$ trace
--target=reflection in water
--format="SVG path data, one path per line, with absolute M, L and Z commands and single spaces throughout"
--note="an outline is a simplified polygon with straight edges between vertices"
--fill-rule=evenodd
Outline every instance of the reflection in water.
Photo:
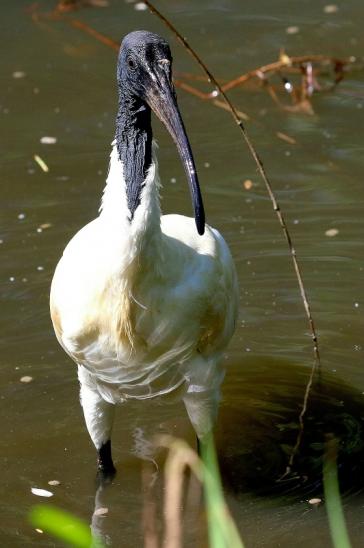
M 142 492 L 144 508 L 144 512 L 148 512 L 155 503 L 151 498 L 155 496 L 154 491 L 154 487 L 158 479 L 161 479 L 161 473 L 156 458 L 157 449 L 153 441 L 153 434 L 149 437 L 145 434 L 144 428 L 139 425 L 133 429 L 132 438 L 133 436 L 134 446 L 131 450 L 132 454 L 143 462 L 142 469 Z M 91 530 L 95 539 L 101 539 L 107 547 L 113 544 L 108 529 L 108 522 L 106 518 L 109 513 L 109 505 L 112 512 L 112 506 L 111 491 L 114 490 L 114 495 L 124 498 L 125 494 L 118 484 L 114 485 L 112 481 L 99 478 L 96 485 L 95 497 L 93 513 L 91 519 Z M 123 474 L 124 470 L 120 469 L 118 474 Z M 142 522 L 145 523 L 145 516 Z
M 101 539 L 106 546 L 112 545 L 110 536 L 104 529 L 105 522 L 105 518 L 108 514 L 109 510 L 107 506 L 107 501 L 105 492 L 109 486 L 100 482 L 100 485 L 96 488 L 94 510 L 92 515 L 91 524 L 91 528 L 92 534 L 95 539 Z

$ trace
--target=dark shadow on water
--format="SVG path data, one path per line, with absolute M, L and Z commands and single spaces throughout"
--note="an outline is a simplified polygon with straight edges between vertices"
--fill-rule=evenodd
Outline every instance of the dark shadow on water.
M 298 433 L 298 419 L 310 368 L 274 359 L 263 358 L 258 361 L 256 357 L 250 362 L 244 359 L 244 367 L 232 364 L 227 377 L 216 432 L 216 441 L 224 487 L 236 494 L 250 492 L 260 495 L 280 495 L 307 496 L 322 493 L 322 462 L 324 449 L 325 435 L 333 433 L 339 442 L 338 465 L 341 492 L 357 492 L 363 490 L 364 440 L 363 428 L 364 408 L 364 395 L 346 384 L 334 374 L 323 371 L 320 382 L 316 380 L 310 398 L 301 447 L 295 458 L 292 474 L 283 481 L 278 481 L 284 473 Z
M 331 373 L 323 372 L 320 384 L 316 384 L 312 392 L 306 418 L 302 445 L 296 457 L 292 475 L 284 481 L 277 481 L 285 472 L 289 457 L 297 438 L 298 418 L 309 373 L 308 367 L 276 359 L 256 358 L 244 360 L 242 365 L 232 363 L 228 368 L 215 436 L 225 493 L 246 538 L 259 536 L 260 532 L 249 526 L 251 519 L 264 519 L 279 534 L 288 518 L 299 527 L 306 527 L 305 515 L 313 509 L 309 506 L 302 507 L 302 501 L 314 497 L 322 497 L 322 461 L 326 434 L 333 433 L 339 441 L 338 465 L 341 491 L 352 496 L 364 488 L 364 478 L 361 473 L 364 462 L 364 436 L 363 432 L 364 396 Z M 166 452 L 157 452 L 152 442 L 159 429 L 185 439 L 194 447 L 194 435 L 181 403 L 171 404 L 171 408 L 161 400 L 152 411 L 153 404 L 146 406 L 132 405 L 132 409 L 129 419 L 132 441 L 128 450 L 119 461 L 116 457 L 117 476 L 110 485 L 98 484 L 90 513 L 91 528 L 94 534 L 102 538 L 106 546 L 112 545 L 122 529 L 125 539 L 137 538 L 139 545 L 143 542 L 142 522 L 149 486 L 156 515 L 156 526 L 160 534 L 163 529 L 164 467 Z M 195 545 L 205 528 L 203 504 L 199 498 L 194 501 L 193 512 L 187 511 L 184 515 L 184 533 L 189 545 Z M 321 545 L 328 540 L 325 514 L 315 508 L 315 534 L 324 535 Z M 152 472 L 147 489 L 143 479 L 147 465 Z M 150 415 L 155 415 L 156 423 L 150 420 Z M 291 539 L 281 545 L 291 546 Z M 283 508 L 282 515 L 276 513 L 278 508 Z

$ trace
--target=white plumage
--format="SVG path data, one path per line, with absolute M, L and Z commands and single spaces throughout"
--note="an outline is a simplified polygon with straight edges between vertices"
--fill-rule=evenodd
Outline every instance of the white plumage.
M 51 289 L 50 301 L 52 321 L 59 343 L 77 364 L 81 390 L 81 400 L 89 433 L 98 451 L 111 438 L 114 404 L 123 403 L 130 399 L 147 399 L 179 389 L 196 432 L 200 439 L 211 429 L 216 412 L 223 372 L 220 365 L 222 353 L 233 334 L 237 311 L 237 285 L 235 269 L 227 245 L 218 231 L 206 225 L 204 235 L 197 234 L 194 220 L 180 215 L 161 215 L 159 199 L 159 178 L 154 145 L 152 160 L 142 187 L 139 204 L 131 222 L 123 166 L 115 141 L 112 146 L 109 171 L 99 216 L 80 230 L 69 243 L 56 269 Z

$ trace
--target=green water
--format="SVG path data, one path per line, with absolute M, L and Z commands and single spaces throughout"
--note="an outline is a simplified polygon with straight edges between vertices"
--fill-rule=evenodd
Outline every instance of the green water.
M 342 477 L 345 510 L 353 546 L 364 545 L 362 480 L 361 476 L 364 404 L 363 348 L 363 171 L 364 72 L 352 72 L 331 94 L 318 94 L 313 100 L 315 115 L 289 114 L 279 109 L 264 90 L 235 90 L 231 95 L 238 107 L 252 117 L 246 125 L 264 162 L 294 240 L 319 337 L 323 369 L 321 390 L 317 389 L 309 411 L 307 434 L 297 464 L 302 479 L 282 488 L 275 482 L 284 469 L 297 432 L 297 420 L 312 362 L 312 345 L 287 245 L 253 161 L 227 113 L 180 90 L 179 101 L 198 168 L 209 223 L 220 230 L 230 245 L 238 270 L 240 289 L 240 314 L 238 328 L 226 355 L 227 370 L 217 437 L 228 501 L 247 547 L 330 546 L 324 504 L 314 509 L 307 500 L 321 495 L 319 453 L 320 434 L 333 429 L 342 440 Z M 32 486 L 54 491 L 51 501 L 90 522 L 95 503 L 95 453 L 85 429 L 79 404 L 76 370 L 55 340 L 48 314 L 48 290 L 55 266 L 70 236 L 96 215 L 105 179 L 116 111 L 115 52 L 62 21 L 33 21 L 27 11 L 32 2 L 3 0 L 1 7 L 2 52 L 0 78 L 1 185 L 2 191 L 0 230 L 1 283 L 1 408 L 2 468 L 0 546 L 59 546 L 52 539 L 35 531 L 26 521 L 27 510 L 39 499 L 30 492 Z M 228 80 L 248 70 L 275 60 L 283 47 L 291 55 L 322 53 L 342 57 L 363 55 L 363 3 L 353 0 L 337 3 L 337 13 L 324 13 L 325 1 L 199 1 L 157 2 L 195 47 L 217 77 Z M 144 464 L 138 456 L 138 439 L 161 431 L 183 436 L 193 445 L 193 433 L 181 406 L 156 402 L 148 406 L 129 405 L 118 410 L 113 440 L 118 477 L 109 491 L 96 494 L 110 512 L 96 524 L 115 546 L 141 546 L 141 471 Z M 176 71 L 199 72 L 191 60 L 155 17 L 120 0 L 113 0 L 107 9 L 86 9 L 71 15 L 118 41 L 128 32 L 142 27 L 159 33 L 170 39 Z M 167 133 L 156 121 L 164 211 L 190 214 L 190 200 L 180 160 Z M 205 545 L 200 521 L 188 514 L 189 545 Z M 295 146 L 278 139 L 275 133 L 284 132 L 296 140 Z M 33 159 L 37 153 L 50 168 L 45 174 Z M 43 135 L 57 137 L 55 145 L 40 144 Z M 162 473 L 157 479 L 158 505 L 162 494 Z M 55 2 L 40 2 L 41 10 L 51 9 Z M 296 35 L 285 32 L 290 25 L 300 28 Z M 251 179 L 254 187 L 246 191 L 242 182 Z M 56 479 L 62 484 L 51 488 L 47 482 Z M 23 376 L 33 377 L 30 383 L 19 382 Z M 325 234 L 328 229 L 337 229 L 335 237 Z

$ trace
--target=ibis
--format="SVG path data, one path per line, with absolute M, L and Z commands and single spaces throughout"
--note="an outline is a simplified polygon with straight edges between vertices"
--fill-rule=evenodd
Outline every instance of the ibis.
M 212 428 L 216 416 L 224 370 L 222 366 L 223 353 L 234 331 L 238 301 L 236 272 L 229 249 L 220 233 L 206 224 L 200 188 L 190 145 L 178 106 L 172 78 L 172 57 L 168 43 L 158 35 L 147 31 L 134 31 L 122 40 L 117 63 L 118 105 L 115 136 L 112 146 L 109 169 L 98 217 L 79 230 L 67 245 L 55 271 L 50 292 L 51 316 L 58 342 L 77 365 L 80 385 L 80 398 L 88 431 L 98 453 L 98 470 L 107 476 L 115 473 L 111 449 L 111 439 L 115 404 L 125 404 L 130 400 L 146 400 L 174 392 L 183 402 L 198 439 L 202 442 Z M 162 215 L 160 205 L 160 182 L 151 122 L 151 110 L 161 120 L 173 138 L 184 167 L 192 198 L 195 219 L 176 214 Z

